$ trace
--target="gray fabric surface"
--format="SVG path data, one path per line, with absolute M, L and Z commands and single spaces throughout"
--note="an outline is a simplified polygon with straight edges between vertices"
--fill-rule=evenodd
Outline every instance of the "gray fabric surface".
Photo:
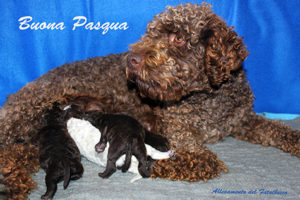
M 129 183 L 134 174 L 118 171 L 109 178 L 105 180 L 96 175 L 105 169 L 87 161 L 84 157 L 82 161 L 85 171 L 83 176 L 80 180 L 72 181 L 67 189 L 63 191 L 63 184 L 59 182 L 57 192 L 54 199 L 75 200 L 122 199 L 224 199 L 300 199 L 300 158 L 294 156 L 272 147 L 265 147 L 238 140 L 228 137 L 224 142 L 220 142 L 216 144 L 207 146 L 214 152 L 217 153 L 218 157 L 225 162 L 229 170 L 229 173 L 222 173 L 221 177 L 210 180 L 207 182 L 197 182 L 193 183 L 158 179 L 143 179 L 133 183 Z M 37 183 L 37 187 L 30 196 L 29 198 L 33 200 L 40 199 L 40 197 L 46 190 L 44 181 L 45 173 L 41 169 L 33 178 Z M 300 118 L 286 123 L 291 126 L 300 129 Z M 247 194 L 229 194 L 219 193 L 220 190 L 227 191 L 243 191 Z M 261 190 L 274 192 L 271 194 L 260 194 Z M 248 194 L 248 192 L 257 190 L 255 194 Z M 275 194 L 275 189 L 278 193 L 283 192 L 287 194 Z

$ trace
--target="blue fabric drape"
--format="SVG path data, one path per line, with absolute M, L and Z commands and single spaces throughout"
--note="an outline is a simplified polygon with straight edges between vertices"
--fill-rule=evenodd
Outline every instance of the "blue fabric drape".
M 0 11 L 1 15 L 0 26 L 0 106 L 4 103 L 7 95 L 14 93 L 27 83 L 37 78 L 51 69 L 67 62 L 85 59 L 89 57 L 106 55 L 110 53 L 118 53 L 126 51 L 129 45 L 136 42 L 143 34 L 147 24 L 155 15 L 164 10 L 167 5 L 176 5 L 189 2 L 200 3 L 202 1 L 178 1 L 174 0 L 166 1 L 122 1 L 112 0 L 108 1 L 78 0 L 61 1 L 57 0 L 52 1 L 32 0 L 12 1 L 0 0 Z M 272 0 L 248 0 L 235 0 L 229 1 L 211 0 L 206 2 L 213 4 L 213 10 L 225 20 L 228 25 L 235 27 L 239 35 L 243 36 L 248 49 L 251 52 L 244 64 L 247 71 L 248 78 L 256 98 L 255 103 L 255 110 L 259 112 L 300 113 L 300 64 L 298 56 L 300 47 L 299 37 L 300 33 L 300 14 L 299 10 L 300 1 L 296 0 L 289 1 L 285 0 L 276 1 Z M 111 30 L 104 34 L 102 30 L 88 30 L 83 27 L 79 27 L 72 31 L 75 16 L 85 16 L 88 22 L 102 23 L 109 22 L 127 23 L 129 29 L 123 30 Z M 63 21 L 65 28 L 62 30 L 35 30 L 27 29 L 21 31 L 19 19 L 25 16 L 33 17 L 31 23 L 44 22 L 57 24 Z

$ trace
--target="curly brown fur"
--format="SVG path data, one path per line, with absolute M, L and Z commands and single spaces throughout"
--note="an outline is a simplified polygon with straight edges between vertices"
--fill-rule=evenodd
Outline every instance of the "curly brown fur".
M 0 119 L 1 129 L 0 139 L 1 147 L 12 144 L 19 140 L 29 141 L 31 137 L 35 135 L 37 131 L 40 127 L 39 120 L 44 114 L 46 110 L 51 108 L 53 103 L 56 102 L 66 105 L 74 99 L 80 96 L 86 96 L 94 98 L 98 100 L 99 104 L 104 112 L 126 112 L 131 114 L 135 113 L 136 118 L 141 118 L 148 113 L 154 113 L 149 105 L 143 104 L 141 100 L 136 94 L 135 90 L 129 90 L 127 83 L 124 66 L 121 63 L 125 54 L 111 55 L 101 58 L 97 57 L 64 65 L 50 71 L 33 82 L 29 83 L 16 93 L 8 97 L 1 111 Z M 22 126 L 17 125 L 22 123 Z
M 224 21 L 213 13 L 209 5 L 205 4 L 200 5 L 187 4 L 174 7 L 168 7 L 166 11 L 156 16 L 153 21 L 148 24 L 145 36 L 138 42 L 132 46 L 132 50 L 127 53 L 93 58 L 64 65 L 52 70 L 35 81 L 26 85 L 19 91 L 9 97 L 0 112 L 0 137 L 1 147 L 14 144 L 18 140 L 29 141 L 39 127 L 38 119 L 42 117 L 45 109 L 50 108 L 53 102 L 58 102 L 65 106 L 67 102 L 80 96 L 94 97 L 98 101 L 102 111 L 112 113 L 125 113 L 139 120 L 145 127 L 150 126 L 153 132 L 159 132 L 168 138 L 172 148 L 191 153 L 199 153 L 203 143 L 214 143 L 230 135 L 253 142 L 277 147 L 298 156 L 300 147 L 299 131 L 294 131 L 279 123 L 257 116 L 253 110 L 253 104 L 254 98 L 241 63 L 247 57 L 247 50 L 241 39 L 232 28 L 227 26 Z M 217 160 L 219 168 L 214 171 L 222 170 L 222 161 Z M 201 152 L 210 155 L 209 151 Z M 131 81 L 128 84 L 126 77 Z
M 196 153 L 195 152 L 191 153 L 186 152 L 182 151 L 180 152 L 176 152 L 174 158 L 166 159 L 161 160 L 154 162 L 153 171 L 151 177 L 154 178 L 161 178 L 165 179 L 174 180 L 188 181 L 193 182 L 202 180 L 206 182 L 209 179 L 216 177 L 220 177 L 221 172 L 223 171 L 227 173 L 228 169 L 222 161 L 219 161 L 216 155 L 208 150 L 204 145 L 203 148 Z
M 35 146 L 28 144 L 15 144 L 4 149 L 0 153 L 0 161 L 1 159 L 0 166 L 1 172 L 4 176 L 3 182 L 5 185 L 5 194 L 8 199 L 19 200 L 25 199 L 29 195 L 31 190 L 36 186 L 30 175 L 35 172 L 39 170 L 38 150 Z
M 241 131 L 233 136 L 237 138 L 248 141 L 252 143 L 258 144 L 262 144 L 264 146 L 274 146 L 286 152 L 288 152 L 299 157 L 300 155 L 300 147 L 299 149 L 300 141 L 300 135 L 299 131 L 293 130 L 282 122 L 278 120 L 274 121 L 258 116 L 253 116 L 251 121 L 248 121 L 250 127 L 254 127 L 257 129 L 252 130 L 248 127 L 243 131 Z
M 177 6 L 176 8 L 168 7 L 166 11 L 154 17 L 154 20 L 148 24 L 146 33 L 137 44 L 132 45 L 132 51 L 135 56 L 128 56 L 129 66 L 127 72 L 127 77 L 135 82 L 143 95 L 162 101 L 180 100 L 184 96 L 194 91 L 201 91 L 206 90 L 211 91 L 211 85 L 219 87 L 222 83 L 230 78 L 230 72 L 239 69 L 243 60 L 247 57 L 247 52 L 242 40 L 233 29 L 227 26 L 226 23 L 213 13 L 209 5 L 204 4 L 201 6 L 190 4 Z
M 229 135 L 233 135 L 241 139 L 249 140 L 246 136 L 254 136 L 256 142 L 272 145 L 278 147 L 284 143 L 285 149 L 295 155 L 300 156 L 299 151 L 300 144 L 298 131 L 292 131 L 275 122 L 258 117 L 253 110 L 253 104 L 254 98 L 250 87 L 247 82 L 245 72 L 241 64 L 247 56 L 247 49 L 232 27 L 228 27 L 224 21 L 213 13 L 209 5 L 204 3 L 200 6 L 191 4 L 181 5 L 174 8 L 169 6 L 166 11 L 157 15 L 147 26 L 146 34 L 136 44 L 132 45 L 132 49 L 127 58 L 128 65 L 126 72 L 128 79 L 136 84 L 140 94 L 158 101 L 169 102 L 154 108 L 154 112 L 162 122 L 162 131 L 176 148 L 190 150 L 196 150 L 203 142 L 214 143 Z M 272 134 L 273 142 L 267 142 Z M 263 126 L 258 123 L 252 121 L 262 121 Z

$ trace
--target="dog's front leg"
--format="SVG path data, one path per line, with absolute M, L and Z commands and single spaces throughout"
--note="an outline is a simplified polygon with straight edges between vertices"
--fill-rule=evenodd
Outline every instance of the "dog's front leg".
M 99 173 L 98 175 L 103 178 L 107 178 L 111 176 L 116 170 L 116 163 L 117 159 L 121 156 L 123 152 L 122 148 L 120 148 L 120 146 L 117 141 L 115 144 L 113 141 L 110 145 L 109 150 L 108 148 L 107 162 L 105 171 L 103 173 Z
M 153 170 L 151 176 L 153 178 L 159 177 L 160 178 L 172 180 L 190 181 L 191 182 L 199 181 L 201 180 L 206 181 L 221 175 L 221 172 L 229 172 L 223 161 L 219 160 L 216 154 L 210 151 L 207 147 L 202 145 L 202 147 L 193 152 L 177 150 L 174 157 L 171 159 L 164 159 L 153 162 Z
M 109 178 L 116 170 L 116 160 L 114 159 L 108 159 L 105 171 L 101 173 L 98 173 L 99 176 L 103 178 Z
M 294 130 L 286 125 L 279 121 L 267 119 L 261 116 L 259 116 L 254 113 L 250 113 L 243 121 L 244 129 L 241 131 L 234 133 L 233 136 L 239 139 L 251 142 L 257 144 L 261 144 L 264 146 L 273 146 L 283 150 L 283 151 L 288 152 L 299 157 L 300 157 L 300 130 Z
M 51 170 L 46 170 L 48 171 L 45 178 L 46 184 L 47 189 L 45 194 L 41 196 L 41 199 L 45 200 L 49 200 L 52 199 L 56 192 L 57 188 L 57 183 L 58 181 L 55 174 L 51 172 L 48 172 Z

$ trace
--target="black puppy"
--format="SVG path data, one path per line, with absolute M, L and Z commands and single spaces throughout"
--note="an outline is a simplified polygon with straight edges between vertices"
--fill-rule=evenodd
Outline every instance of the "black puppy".
M 116 114 L 104 114 L 98 111 L 89 111 L 84 114 L 83 118 L 88 121 L 94 126 L 100 130 L 101 134 L 100 142 L 94 147 L 97 152 L 103 152 L 106 147 L 108 141 L 110 146 L 108 150 L 106 170 L 102 173 L 99 173 L 99 176 L 103 178 L 107 178 L 113 174 L 116 170 L 116 161 L 124 154 L 126 154 L 124 165 L 122 167 L 123 172 L 127 171 L 130 167 L 132 154 L 136 157 L 139 162 L 138 167 L 139 174 L 143 177 L 149 177 L 151 174 L 151 170 L 147 161 L 147 154 L 145 144 L 145 138 L 146 134 L 152 134 L 156 136 L 160 142 L 160 151 L 166 151 L 170 148 L 167 140 L 161 136 L 152 133 L 145 129 L 138 121 L 133 118 L 126 115 Z
M 43 128 L 40 129 L 35 139 L 36 142 L 38 142 L 40 155 L 39 154 L 40 166 L 46 171 L 45 183 L 46 181 L 47 190 L 45 194 L 40 197 L 45 200 L 52 199 L 57 189 L 57 183 L 64 180 L 64 189 L 66 189 L 68 185 L 70 180 L 74 180 L 78 179 L 82 176 L 83 172 L 83 167 L 81 163 L 81 158 L 80 153 L 75 143 L 68 133 L 66 128 L 65 115 L 64 117 L 65 112 L 59 109 L 58 105 L 54 105 L 54 107 L 46 113 L 44 124 Z

